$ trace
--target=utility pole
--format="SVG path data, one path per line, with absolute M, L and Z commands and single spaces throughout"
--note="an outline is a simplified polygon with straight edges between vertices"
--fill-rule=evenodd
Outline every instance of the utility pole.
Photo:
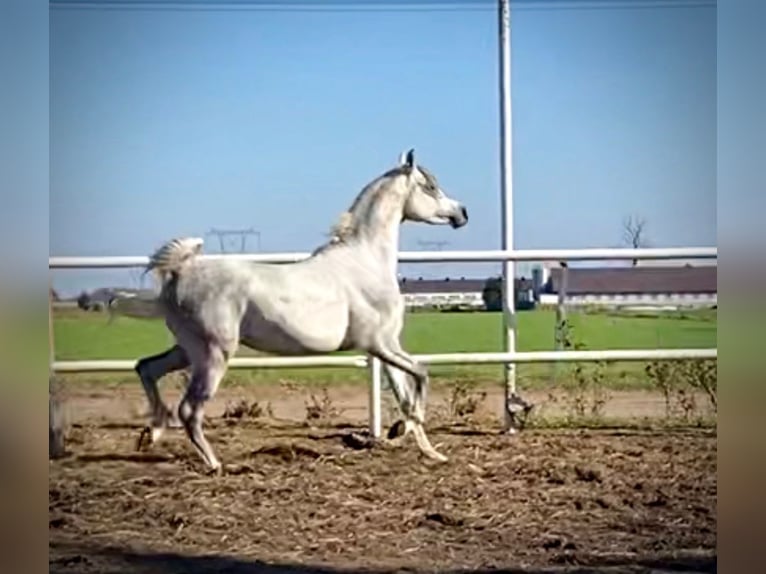
M 500 129 L 501 206 L 502 248 L 509 251 L 514 251 L 512 148 L 511 64 L 511 19 L 510 0 L 498 0 L 499 101 Z M 516 353 L 515 261 L 505 261 L 502 266 L 503 286 L 503 334 L 505 350 L 510 353 Z M 504 371 L 504 378 L 506 399 L 505 418 L 505 430 L 509 433 L 515 433 L 520 425 L 519 414 L 529 412 L 532 406 L 521 398 L 516 392 L 516 367 L 514 363 L 508 363 Z
M 260 251 L 261 247 L 261 232 L 251 227 L 247 229 L 211 229 L 206 235 L 214 235 L 218 237 L 220 246 L 221 253 L 226 253 L 224 238 L 234 236 L 240 236 L 240 254 L 245 252 L 247 237 L 250 236 L 256 236 L 257 242 L 257 251 Z

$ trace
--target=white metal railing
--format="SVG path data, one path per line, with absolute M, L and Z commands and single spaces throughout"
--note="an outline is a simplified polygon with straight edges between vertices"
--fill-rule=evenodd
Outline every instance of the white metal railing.
M 578 351 L 492 352 L 436 354 L 413 354 L 414 359 L 428 365 L 467 364 L 541 363 L 552 362 L 631 361 L 685 359 L 717 359 L 717 349 L 699 349 L 602 350 Z M 366 355 L 326 355 L 313 357 L 309 356 L 289 357 L 248 357 L 232 358 L 229 363 L 229 367 L 234 369 L 269 368 L 370 367 L 371 363 Z M 123 372 L 133 370 L 136 360 L 81 360 L 79 361 L 54 361 L 53 367 L 56 372 Z
M 448 251 L 399 252 L 399 262 L 454 262 L 541 261 L 629 260 L 638 259 L 717 259 L 717 247 L 695 248 L 603 249 Z M 414 356 L 425 364 L 503 364 L 587 361 L 629 361 L 695 359 L 717 359 L 717 348 L 703 349 L 647 349 L 568 351 L 516 352 L 514 348 L 504 352 L 435 354 Z M 300 368 L 345 367 L 367 368 L 371 369 L 370 404 L 370 432 L 377 437 L 381 434 L 381 415 L 380 402 L 382 369 L 379 361 L 362 355 L 319 355 L 321 356 L 233 358 L 230 362 L 230 368 Z M 67 257 L 55 256 L 49 258 L 49 269 L 116 268 L 142 267 L 148 263 L 148 257 Z M 130 371 L 134 368 L 135 360 L 56 361 L 54 356 L 51 367 L 56 372 Z M 199 257 L 209 259 L 226 258 L 257 262 L 285 263 L 298 261 L 309 257 L 310 253 L 261 253 L 257 254 L 204 255 Z
M 702 247 L 700 248 L 649 248 L 629 249 L 621 248 L 510 250 L 442 251 L 400 251 L 398 257 L 399 263 L 456 262 L 502 262 L 510 260 L 517 261 L 582 261 L 647 259 L 651 260 L 674 259 L 717 259 L 717 247 Z M 49 269 L 93 268 L 130 268 L 146 266 L 149 261 L 149 256 L 51 256 L 49 260 Z M 309 257 L 311 252 L 290 252 L 286 253 L 216 254 L 202 254 L 199 259 L 219 259 L 224 258 L 236 260 L 267 263 L 287 263 L 299 261 Z

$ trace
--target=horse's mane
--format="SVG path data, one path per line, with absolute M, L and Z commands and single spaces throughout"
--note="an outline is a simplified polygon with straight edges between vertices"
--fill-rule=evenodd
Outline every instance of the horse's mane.
M 328 242 L 314 252 L 317 253 L 335 245 L 346 243 L 356 235 L 359 229 L 358 210 L 360 206 L 369 195 L 377 192 L 380 188 L 382 180 L 404 174 L 408 172 L 410 168 L 406 166 L 399 166 L 389 170 L 377 178 L 366 185 L 358 194 L 349 208 L 341 213 L 334 224 L 330 229 L 328 234 L 330 238 Z
M 336 222 L 330 229 L 329 235 L 334 242 L 345 241 L 354 235 L 357 229 L 357 221 L 354 214 L 350 209 L 341 213 Z

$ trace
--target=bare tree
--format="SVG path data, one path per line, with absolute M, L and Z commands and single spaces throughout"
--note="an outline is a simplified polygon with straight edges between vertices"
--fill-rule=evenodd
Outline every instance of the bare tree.
M 623 219 L 623 242 L 629 247 L 637 249 L 644 247 L 648 247 L 648 243 L 646 239 L 646 221 L 642 216 L 632 215 Z M 638 260 L 633 258 L 632 266 L 637 266 Z

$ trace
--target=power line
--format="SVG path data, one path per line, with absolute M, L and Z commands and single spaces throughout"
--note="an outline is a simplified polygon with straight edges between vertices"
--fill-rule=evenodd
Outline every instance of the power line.
M 450 242 L 446 240 L 418 240 L 418 245 L 423 248 L 432 247 L 438 250 L 442 250 L 446 246 L 450 244 Z
M 438 251 L 442 251 L 444 247 L 448 246 L 452 243 L 447 240 L 421 240 L 420 238 L 417 242 L 420 248 L 426 250 L 430 248 Z M 432 275 L 446 276 L 445 269 L 450 265 L 443 263 L 432 264 L 432 270 L 435 266 L 435 271 L 432 271 Z
M 240 253 L 244 253 L 246 247 L 247 237 L 253 235 L 257 237 L 257 250 L 260 251 L 261 247 L 261 234 L 259 230 L 256 230 L 252 228 L 246 229 L 226 229 L 228 230 L 211 229 L 206 235 L 214 235 L 218 237 L 220 246 L 221 253 L 226 253 L 224 238 L 233 236 L 240 238 Z
M 87 5 L 96 7 L 113 5 L 128 6 L 157 6 L 162 5 L 183 7 L 187 6 L 216 7 L 227 8 L 236 7 L 273 8 L 284 7 L 307 8 L 333 7 L 362 8 L 367 6 L 378 7 L 406 8 L 411 6 L 429 8 L 456 6 L 464 7 L 477 6 L 488 8 L 497 6 L 497 0 L 334 0 L 228 0 L 224 1 L 206 0 L 50 0 L 51 6 Z M 512 0 L 510 6 L 528 8 L 555 5 L 563 6 L 594 5 L 601 6 L 653 4 L 664 5 L 715 4 L 715 0 Z
M 207 0 L 50 0 L 50 7 L 54 9 L 140 11 L 199 11 L 222 12 L 245 11 L 280 12 L 488 12 L 497 10 L 497 0 L 418 0 L 409 2 L 405 0 L 389 0 L 377 2 L 360 2 L 356 0 L 284 0 L 277 2 L 273 0 L 229 0 L 225 2 L 215 2 Z M 594 10 L 615 10 L 716 7 L 716 0 L 516 0 L 511 2 L 511 11 Z

